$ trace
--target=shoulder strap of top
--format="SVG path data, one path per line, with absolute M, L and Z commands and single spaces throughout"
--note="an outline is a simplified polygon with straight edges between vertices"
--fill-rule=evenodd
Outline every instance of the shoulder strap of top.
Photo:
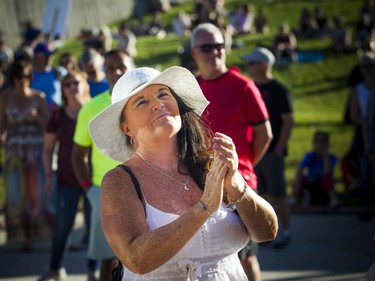
M 120 164 L 116 167 L 119 167 L 126 171 L 130 176 L 137 192 L 137 194 L 140 200 L 143 202 L 143 195 L 141 190 L 140 185 L 136 177 L 132 171 L 129 167 L 123 164 Z
M 136 177 L 130 168 L 130 167 L 127 166 L 123 164 L 120 164 L 116 166 L 121 168 L 129 174 L 137 192 L 139 198 L 143 204 L 144 206 L 145 204 L 145 203 L 143 199 L 143 195 L 141 190 L 140 185 Z M 117 281 L 123 280 L 122 279 L 122 277 L 124 273 L 122 262 L 118 259 L 118 263 L 116 267 L 112 269 L 112 280 Z

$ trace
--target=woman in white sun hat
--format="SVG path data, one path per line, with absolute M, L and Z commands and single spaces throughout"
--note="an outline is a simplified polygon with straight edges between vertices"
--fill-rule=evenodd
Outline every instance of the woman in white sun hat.
M 89 129 L 93 140 L 100 150 L 110 157 L 124 163 L 107 173 L 102 182 L 101 199 L 102 223 L 107 240 L 123 265 L 122 280 L 247 280 L 236 253 L 247 244 L 248 239 L 260 242 L 273 240 L 277 232 L 277 218 L 271 206 L 246 185 L 237 169 L 238 159 L 233 142 L 228 136 L 218 133 L 212 136 L 200 115 L 208 104 L 195 78 L 187 69 L 180 67 L 171 67 L 162 72 L 146 67 L 129 71 L 118 80 L 112 92 L 112 105 L 105 109 L 90 122 Z

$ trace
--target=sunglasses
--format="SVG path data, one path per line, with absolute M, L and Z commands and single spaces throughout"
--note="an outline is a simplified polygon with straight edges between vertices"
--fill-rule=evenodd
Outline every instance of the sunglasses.
M 30 79 L 31 77 L 31 75 L 27 74 L 18 74 L 15 76 L 19 79 Z
M 205 44 L 198 46 L 197 46 L 194 48 L 199 48 L 201 52 L 206 53 L 210 53 L 211 51 L 215 49 L 216 50 L 219 52 L 226 47 L 224 43 L 215 43 L 213 44 Z
M 65 83 L 64 84 L 63 86 L 67 88 L 71 87 L 72 85 L 77 86 L 79 86 L 77 85 L 81 82 L 79 81 L 74 81 Z

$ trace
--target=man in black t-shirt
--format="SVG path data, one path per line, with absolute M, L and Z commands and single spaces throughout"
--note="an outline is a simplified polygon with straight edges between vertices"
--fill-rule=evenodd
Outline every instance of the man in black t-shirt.
M 287 152 L 287 145 L 294 123 L 292 98 L 288 89 L 273 77 L 272 72 L 272 68 L 275 61 L 275 58 L 271 51 L 263 47 L 259 47 L 249 54 L 242 57 L 247 63 L 247 68 L 251 77 L 260 91 L 267 108 L 272 129 L 273 139 L 265 155 L 255 168 L 255 171 L 258 178 L 258 191 L 261 196 L 267 199 L 273 198 L 278 211 L 280 229 L 277 237 L 273 242 L 273 247 L 278 248 L 283 247 L 291 241 L 290 230 L 290 209 L 288 197 L 286 191 L 286 186 L 284 172 L 284 158 Z

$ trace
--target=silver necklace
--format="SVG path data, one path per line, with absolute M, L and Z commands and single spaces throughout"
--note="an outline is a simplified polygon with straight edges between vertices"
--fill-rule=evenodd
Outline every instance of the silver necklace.
M 187 184 L 189 180 L 189 176 L 188 174 L 187 178 L 185 182 L 182 182 L 176 179 L 162 170 L 153 165 L 152 163 L 148 161 L 143 158 L 138 154 L 136 152 L 136 155 L 151 167 L 155 170 L 163 174 L 171 179 L 176 182 L 182 185 L 186 191 L 189 191 Z

